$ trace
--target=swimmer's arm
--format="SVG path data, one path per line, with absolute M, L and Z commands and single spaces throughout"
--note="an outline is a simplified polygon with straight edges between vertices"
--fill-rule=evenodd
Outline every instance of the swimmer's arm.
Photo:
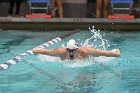
M 119 57 L 120 55 L 120 50 L 119 49 L 115 49 L 110 51 L 103 50 L 93 49 L 95 48 L 91 48 L 87 49 L 87 54 L 92 55 L 97 57 L 101 56 L 112 57 Z
M 54 49 L 52 50 L 40 48 L 36 48 L 32 50 L 33 54 L 43 54 L 53 56 L 59 56 L 60 52 L 59 49 Z

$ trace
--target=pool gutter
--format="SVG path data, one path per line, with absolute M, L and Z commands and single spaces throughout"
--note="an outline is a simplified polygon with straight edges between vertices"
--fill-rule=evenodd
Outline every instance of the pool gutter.
M 1 17 L 0 20 L 0 29 L 9 30 L 46 30 L 69 30 L 78 29 L 87 30 L 89 26 L 90 27 L 94 25 L 95 27 L 96 28 L 104 30 L 108 30 L 127 31 L 140 31 L 140 19 L 104 19 L 88 18 L 56 18 L 48 19 L 40 18 L 36 19 L 20 18 L 15 18 Z

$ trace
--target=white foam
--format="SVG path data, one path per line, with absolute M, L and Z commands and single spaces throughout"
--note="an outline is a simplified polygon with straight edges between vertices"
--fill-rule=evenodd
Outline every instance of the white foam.
M 63 66 L 69 67 L 72 68 L 83 67 L 88 66 L 94 64 L 94 62 L 89 62 L 85 60 L 66 60 L 62 62 Z
M 97 63 L 105 63 L 110 61 L 114 59 L 114 57 L 103 57 L 105 56 L 98 57 L 94 57 L 90 56 L 87 58 L 83 60 L 79 60 L 77 59 L 73 60 L 69 60 L 67 59 L 63 61 L 58 57 L 55 57 L 47 55 L 38 54 L 38 56 L 37 56 L 41 61 L 50 62 L 59 62 L 64 66 L 72 68 L 83 67 L 89 66 L 94 64 Z
M 42 61 L 57 62 L 59 61 L 60 62 L 62 60 L 58 57 L 51 56 L 47 55 L 39 54 L 36 56 Z
M 103 56 L 99 57 L 95 57 L 89 56 L 89 57 L 83 60 L 66 60 L 62 62 L 64 66 L 73 68 L 78 67 L 84 67 L 92 65 L 96 63 L 105 63 L 110 61 L 114 59 L 114 57 L 105 57 Z
M 109 57 L 101 56 L 99 57 L 94 57 L 95 62 L 101 62 L 102 63 L 114 60 L 116 58 L 114 57 Z

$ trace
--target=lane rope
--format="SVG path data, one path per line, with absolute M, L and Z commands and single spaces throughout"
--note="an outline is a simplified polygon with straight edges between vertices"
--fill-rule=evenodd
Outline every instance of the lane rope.
M 29 55 L 33 55 L 33 54 L 32 50 L 29 50 L 25 52 L 16 56 L 2 64 L 0 64 L 0 71 L 3 70 L 5 70 L 11 66 L 16 64 L 19 63 L 20 60 L 24 57 Z M 58 42 L 62 41 L 63 40 L 59 37 L 57 37 L 51 40 L 36 47 L 34 48 L 45 48 L 50 46 Z

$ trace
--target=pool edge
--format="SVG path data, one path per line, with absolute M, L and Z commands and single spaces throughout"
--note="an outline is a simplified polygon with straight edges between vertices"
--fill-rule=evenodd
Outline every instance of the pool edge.
M 90 27 L 94 25 L 95 27 L 96 28 L 106 30 L 129 31 L 140 31 L 140 19 L 107 19 L 101 18 L 103 19 L 89 18 L 56 18 L 48 19 L 40 18 L 36 19 L 20 18 L 16 18 L 0 17 L 0 29 L 7 30 L 46 30 L 70 30 L 77 29 L 86 30 Z

